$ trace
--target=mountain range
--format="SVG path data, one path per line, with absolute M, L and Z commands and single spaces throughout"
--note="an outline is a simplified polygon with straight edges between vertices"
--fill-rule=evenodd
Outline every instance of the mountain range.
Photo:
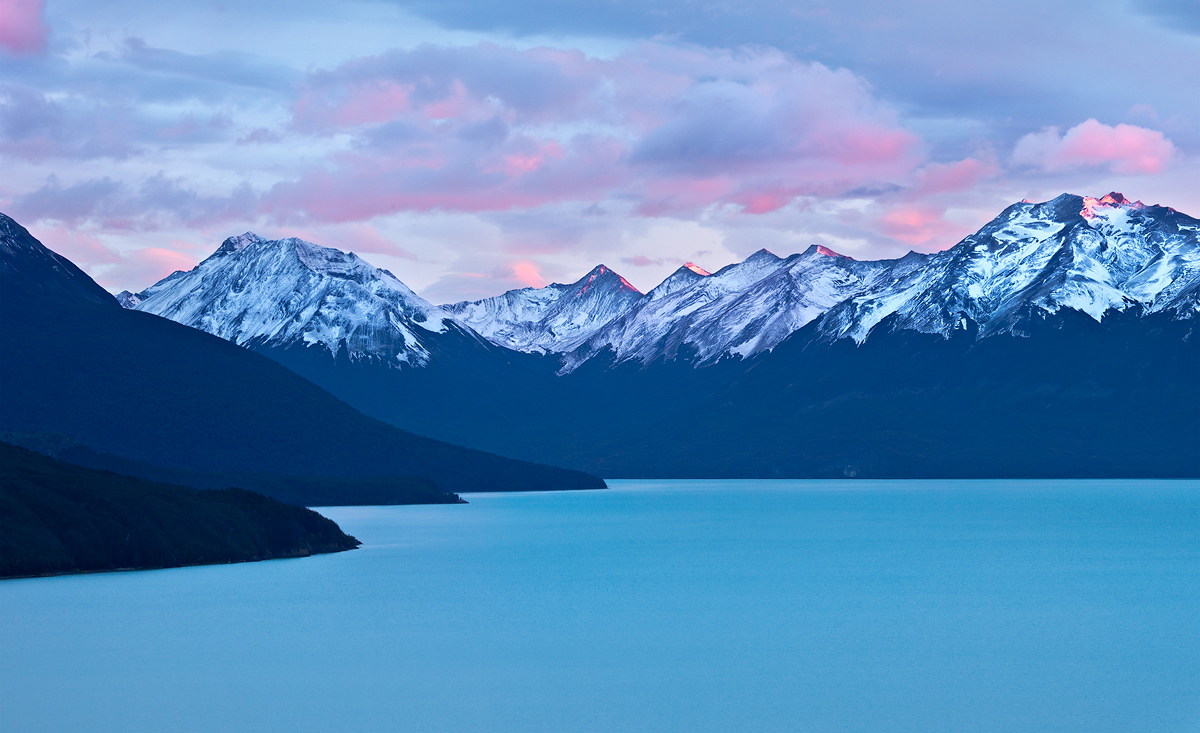
M 861 344 L 881 321 L 894 315 L 890 328 L 948 335 L 968 320 L 981 326 L 980 337 L 1010 332 L 1026 306 L 1052 314 L 1065 306 L 1100 320 L 1107 312 L 1140 305 L 1147 313 L 1165 311 L 1190 318 L 1200 306 L 1200 253 L 1196 220 L 1168 208 L 1128 201 L 1117 192 L 1098 199 L 1065 194 L 1044 204 L 1018 203 L 953 248 L 933 254 L 911 253 L 897 260 L 858 261 L 817 245 L 783 259 L 764 249 L 711 275 L 689 262 L 645 295 L 603 264 L 575 283 L 514 290 L 492 298 L 435 306 L 416 295 L 387 271 L 372 267 L 355 256 L 295 239 L 266 241 L 251 233 L 227 239 L 215 253 L 190 272 L 177 272 L 139 294 L 120 293 L 123 305 L 167 317 L 246 346 L 320 344 L 335 354 L 343 348 L 349 356 L 425 367 L 431 354 L 425 343 L 453 329 L 523 353 L 561 354 L 563 373 L 608 350 L 617 361 L 675 359 L 682 347 L 696 364 L 768 351 L 810 322 L 825 315 L 821 331 L 831 339 L 850 338 Z
M 437 306 L 420 298 L 389 273 L 348 254 L 293 239 L 267 241 L 250 233 L 229 239 L 193 271 L 178 272 L 140 293 L 121 293 L 121 303 L 217 335 L 271 357 L 373 416 L 412 431 L 513 456 L 618 476 L 734 475 L 738 476 L 1195 475 L 1199 470 L 1194 449 L 1198 420 L 1196 317 L 1200 309 L 1200 221 L 1164 206 L 1148 206 L 1113 193 L 1098 199 L 1066 194 L 1044 203 L 1014 203 L 979 231 L 944 251 L 880 261 L 858 261 L 817 245 L 783 258 L 764 250 L 711 274 L 689 262 L 644 295 L 603 264 L 574 283 L 516 290 L 490 299 Z

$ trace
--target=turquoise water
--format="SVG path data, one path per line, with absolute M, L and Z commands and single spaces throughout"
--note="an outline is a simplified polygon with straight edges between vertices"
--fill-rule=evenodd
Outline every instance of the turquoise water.
M 322 509 L 365 544 L 361 550 L 335 555 L 253 564 L 0 582 L 0 730 L 21 731 L 701 731 L 1200 731 L 1200 481 L 975 482 L 620 481 L 610 491 L 468 496 L 470 505 Z

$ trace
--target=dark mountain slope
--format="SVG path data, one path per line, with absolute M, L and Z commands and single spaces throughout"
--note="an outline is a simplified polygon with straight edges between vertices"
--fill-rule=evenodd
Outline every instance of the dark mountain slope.
M 733 360 L 711 368 L 724 371 L 726 383 L 708 393 L 691 392 L 691 399 L 619 435 L 559 445 L 560 454 L 539 457 L 617 477 L 1016 477 L 1200 477 L 1200 349 L 1193 321 L 1175 321 L 1165 314 L 1110 313 L 1101 324 L 1078 312 L 1064 310 L 1051 317 L 1032 316 L 1020 322 L 1028 337 L 1002 336 L 976 340 L 972 328 L 953 337 L 885 329 L 859 347 L 847 340 L 831 343 L 815 338 L 816 326 L 802 330 L 774 351 L 743 364 Z M 687 374 L 673 370 L 683 389 Z
M 1022 336 L 1003 334 L 979 340 L 974 323 L 950 336 L 892 329 L 888 320 L 861 346 L 848 339 L 829 342 L 814 322 L 771 351 L 746 360 L 728 359 L 697 369 L 685 358 L 642 365 L 594 358 L 572 374 L 552 378 L 517 360 L 507 373 L 485 372 L 476 380 L 464 380 L 444 365 L 408 373 L 317 358 L 320 353 L 274 355 L 376 416 L 450 440 L 466 441 L 506 455 L 577 468 L 613 478 L 654 477 L 1177 477 L 1200 476 L 1200 340 L 1193 321 L 1130 310 L 1109 313 L 1101 323 L 1068 308 L 1051 315 L 1032 310 L 1016 323 Z M 471 412 L 472 420 L 452 419 L 473 404 L 485 405 Z M 441 396 L 455 383 L 453 410 Z
M 417 477 L 361 477 L 290 475 L 265 473 L 220 473 L 171 468 L 97 452 L 75 439 L 61 434 L 0 432 L 0 441 L 19 446 L 73 465 L 199 489 L 219 489 L 235 487 L 255 492 L 291 504 L 302 506 L 426 504 L 464 503 L 459 495 L 443 491 L 429 479 Z
M 121 569 L 143 569 L 251 561 L 341 551 L 358 547 L 358 541 L 342 532 L 334 522 L 314 512 L 241 490 L 197 491 L 74 466 L 0 442 L 0 578 Z
M 410 434 L 367 417 L 277 363 L 218 338 L 150 314 L 124 310 L 79 270 L 53 267 L 63 263 L 14 222 L 0 215 L 0 429 L 24 433 L 65 433 L 101 453 L 163 466 L 202 472 L 359 477 L 417 476 L 432 479 L 444 492 L 603 488 L 603 481 L 581 473 L 520 462 Z

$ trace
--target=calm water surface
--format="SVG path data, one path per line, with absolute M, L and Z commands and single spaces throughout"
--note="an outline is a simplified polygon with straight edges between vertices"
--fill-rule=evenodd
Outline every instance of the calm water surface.
M 470 496 L 468 506 L 334 508 L 321 510 L 365 543 L 362 550 L 301 560 L 0 582 L 0 731 L 395 731 L 563 733 L 577 731 L 1200 731 L 1200 482 L 982 482 L 620 481 L 610 491 Z

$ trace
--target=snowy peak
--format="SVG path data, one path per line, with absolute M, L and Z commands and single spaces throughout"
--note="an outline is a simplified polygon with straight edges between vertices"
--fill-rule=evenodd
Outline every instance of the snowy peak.
M 689 288 L 700 280 L 712 274 L 689 262 L 680 267 L 658 285 L 647 293 L 647 298 L 653 300 L 662 298 L 680 290 Z
M 1112 192 L 1099 199 L 1083 196 L 1083 206 L 1080 213 L 1084 218 L 1093 219 L 1100 215 L 1105 215 L 1115 209 L 1125 208 L 1132 209 L 1143 209 L 1147 207 L 1140 201 L 1129 202 L 1120 192 Z
M 714 274 L 702 277 L 686 268 L 680 268 L 624 315 L 612 322 L 574 352 L 565 355 L 563 370 L 569 372 L 599 353 L 610 352 L 618 362 L 635 360 L 647 363 L 660 359 L 675 359 L 683 355 L 699 364 L 730 356 L 744 357 L 771 348 L 839 302 L 868 288 L 888 266 L 877 263 L 858 263 L 847 257 L 823 255 L 814 245 L 804 252 L 782 259 L 766 250 L 759 250 L 742 261 L 723 268 Z
M 209 259 L 238 253 L 250 245 L 267 241 L 252 232 L 247 232 L 239 236 L 227 238 L 222 244 L 210 257 Z
M 298 344 L 324 347 L 334 354 L 344 351 L 353 359 L 379 359 L 392 364 L 424 365 L 429 358 L 428 337 L 446 331 L 445 314 L 415 294 L 388 271 L 378 269 L 354 255 L 294 238 L 267 240 L 250 232 L 227 240 L 208 258 L 189 271 L 175 273 L 138 294 L 123 294 L 122 305 L 163 316 L 243 345 L 293 346 Z
M 757 266 L 768 266 L 773 263 L 780 261 L 782 259 L 765 248 L 762 248 L 753 253 L 742 262 L 741 265 L 751 264 Z M 728 267 L 738 266 L 732 265 Z
M 476 331 L 492 342 L 508 348 L 537 353 L 560 353 L 573 349 L 614 318 L 620 315 L 645 296 L 619 274 L 601 263 L 573 284 L 554 283 L 543 288 L 528 288 L 506 292 L 502 295 L 477 301 L 450 304 L 443 307 L 454 319 Z
M 821 245 L 813 245 L 817 254 L 829 257 L 837 257 L 849 259 L 855 259 L 845 255 L 841 254 L 831 249 Z
M 1101 319 L 1107 312 L 1138 306 L 1147 312 L 1168 311 L 1189 319 L 1200 312 L 1200 245 L 1196 220 L 1164 207 L 1148 206 L 1114 192 L 1100 198 L 1064 194 L 1046 202 L 1014 204 L 974 234 L 948 250 L 930 255 L 911 253 L 892 261 L 857 261 L 818 244 L 783 260 L 764 249 L 705 278 L 681 267 L 632 308 L 563 359 L 566 373 L 600 353 L 609 353 L 617 362 L 685 358 L 699 365 L 730 356 L 745 357 L 770 349 L 814 320 L 826 338 L 864 340 L 885 321 L 890 329 L 936 333 L 947 337 L 975 323 L 979 338 L 1006 333 L 1022 334 L 1022 319 L 1067 308 Z
M 581 296 L 594 287 L 604 289 L 615 289 L 619 291 L 626 291 L 640 296 L 641 292 L 617 273 L 601 263 L 595 267 L 571 287 L 576 288 L 575 296 Z
M 1080 311 L 1100 321 L 1106 312 L 1138 306 L 1149 312 L 1168 310 L 1182 317 L 1195 317 L 1200 276 L 1200 241 L 1197 237 L 1197 220 L 1160 206 L 1147 206 L 1113 193 L 1099 199 L 1065 194 L 1042 204 L 1018 203 L 950 249 L 933 255 L 925 266 L 911 270 L 833 308 L 822 321 L 822 329 L 834 338 L 849 337 L 861 343 L 878 324 L 889 318 L 892 330 L 911 330 L 947 336 L 970 323 L 978 324 L 980 337 L 1006 333 L 1020 334 L 1020 320 L 1031 313 L 1053 314 L 1064 308 Z

